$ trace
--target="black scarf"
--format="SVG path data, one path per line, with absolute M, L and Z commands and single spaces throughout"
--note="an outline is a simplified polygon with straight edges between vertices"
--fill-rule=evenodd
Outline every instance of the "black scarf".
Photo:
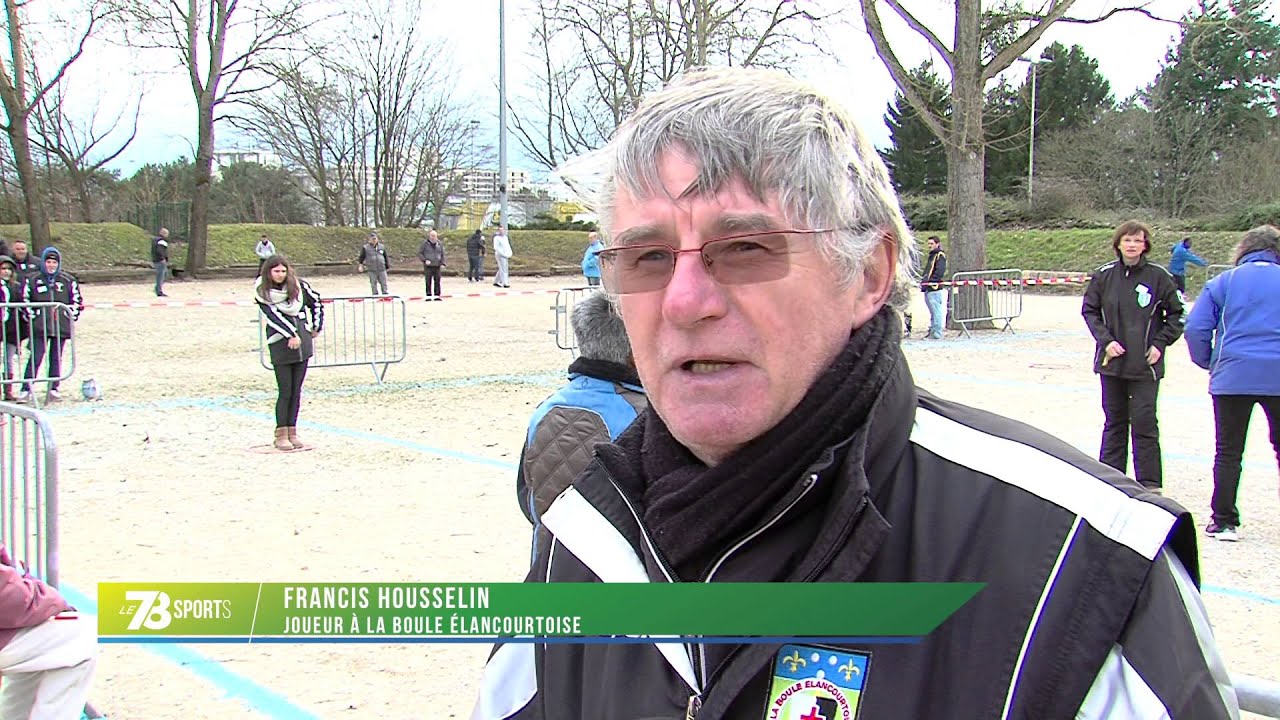
M 681 579 L 701 579 L 711 562 L 732 543 L 754 529 L 827 449 L 850 437 L 865 422 L 876 398 L 903 358 L 899 345 L 900 329 L 895 315 L 886 307 L 852 335 L 845 348 L 818 377 L 798 406 L 774 427 L 719 464 L 708 468 L 673 437 L 665 424 L 652 409 L 641 416 L 612 446 L 599 446 L 597 452 L 611 475 L 643 507 L 643 520 L 659 550 Z M 807 500 L 826 495 L 830 488 L 822 488 Z

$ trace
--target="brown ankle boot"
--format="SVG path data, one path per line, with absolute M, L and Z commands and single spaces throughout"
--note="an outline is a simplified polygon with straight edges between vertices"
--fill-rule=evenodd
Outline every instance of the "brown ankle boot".
M 288 439 L 288 428 L 284 427 L 277 427 L 275 430 L 274 440 L 273 444 L 275 449 L 283 451 L 291 451 L 295 448 Z
M 287 438 L 293 449 L 302 449 L 307 446 L 298 439 L 296 426 L 291 426 L 286 428 L 287 432 Z

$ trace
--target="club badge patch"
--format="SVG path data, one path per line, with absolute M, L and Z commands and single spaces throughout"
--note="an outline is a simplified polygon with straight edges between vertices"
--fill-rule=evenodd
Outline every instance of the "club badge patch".
M 1152 302 L 1152 296 L 1150 288 L 1143 284 L 1138 284 L 1136 287 L 1137 301 L 1139 307 L 1146 308 Z
M 783 646 L 776 655 L 764 720 L 856 720 L 869 666 L 870 654 L 827 647 L 789 644 Z

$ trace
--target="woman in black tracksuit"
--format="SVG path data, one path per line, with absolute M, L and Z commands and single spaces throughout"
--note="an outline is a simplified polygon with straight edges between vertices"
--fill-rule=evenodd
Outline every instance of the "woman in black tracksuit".
M 305 448 L 298 438 L 296 425 L 300 407 L 301 388 L 306 374 L 308 362 L 313 353 L 313 338 L 322 332 L 324 319 L 321 298 L 306 281 L 297 276 L 292 266 L 282 255 L 272 255 L 263 261 L 255 286 L 254 296 L 265 322 L 268 347 L 278 386 L 278 396 L 275 407 L 276 425 L 273 444 L 276 449 L 285 451 Z
M 1173 279 L 1164 268 L 1145 259 L 1152 246 L 1150 229 L 1138 221 L 1128 221 L 1117 228 L 1111 242 L 1118 259 L 1096 270 L 1085 294 L 1082 313 L 1097 344 L 1094 359 L 1094 372 L 1100 375 L 1105 419 L 1099 460 L 1123 473 L 1127 470 L 1129 434 L 1133 434 L 1134 478 L 1152 492 L 1162 493 L 1162 465 L 1156 406 L 1159 382 L 1164 373 L 1164 354 L 1167 347 L 1177 341 L 1183 331 L 1183 304 Z

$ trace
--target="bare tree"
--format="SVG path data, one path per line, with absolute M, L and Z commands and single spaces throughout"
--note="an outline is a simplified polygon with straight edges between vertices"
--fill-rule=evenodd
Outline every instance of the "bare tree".
M 573 156 L 601 145 L 647 92 L 657 89 L 688 68 L 713 64 L 746 66 L 787 67 L 806 49 L 818 45 L 818 27 L 838 13 L 824 10 L 821 3 L 776 0 L 539 0 L 535 8 L 531 58 L 537 69 L 528 92 L 512 110 L 512 127 L 523 148 L 539 163 L 551 169 Z
M 191 196 L 191 222 L 186 271 L 194 277 L 205 268 L 207 255 L 208 214 L 216 124 L 222 105 L 236 102 L 270 86 L 272 79 L 261 70 L 276 55 L 300 48 L 306 31 L 319 17 L 308 21 L 305 12 L 312 0 L 118 0 L 128 12 L 133 47 L 165 50 L 175 54 L 182 69 L 186 72 L 197 107 L 197 139 L 194 180 Z
M 454 73 L 443 57 L 442 46 L 422 47 L 419 4 L 400 5 L 393 0 L 388 0 L 384 6 L 372 7 L 365 26 L 373 33 L 352 37 L 347 45 L 353 50 L 350 65 L 353 89 L 360 100 L 352 127 L 352 137 L 369 138 L 367 152 L 362 143 L 361 166 L 355 180 L 361 189 L 368 187 L 372 208 L 372 221 L 379 226 L 416 226 L 442 210 L 443 202 L 459 179 L 455 171 L 467 158 L 468 110 L 451 100 L 449 77 Z
M 95 180 L 102 168 L 120 156 L 130 145 L 136 137 L 141 104 L 141 97 L 134 105 L 129 136 L 106 145 L 109 138 L 118 136 L 116 132 L 128 111 L 125 107 L 99 127 L 100 107 L 96 102 L 84 122 L 79 124 L 72 118 L 66 104 L 66 77 L 53 85 L 40 101 L 32 114 L 36 132 L 35 142 L 46 154 L 57 158 L 61 163 L 78 202 L 80 222 L 94 222 L 93 191 Z
M 30 3 L 16 0 L 4 0 L 8 38 L 7 53 L 0 54 L 0 98 L 6 113 L 6 122 L 1 126 L 8 137 L 17 176 L 22 189 L 32 248 L 36 251 L 48 246 L 51 242 L 48 214 L 40 198 L 38 175 L 31 151 L 30 118 L 51 88 L 61 80 L 73 63 L 81 57 L 90 38 L 113 11 L 105 4 L 94 0 L 83 9 L 85 21 L 67 56 L 55 63 L 56 69 L 48 75 L 48 81 L 40 84 L 36 71 L 39 60 L 31 55 L 31 46 L 24 34 L 24 11 Z
M 301 66 L 293 65 L 271 68 L 271 74 L 279 80 L 273 90 L 245 100 L 246 112 L 230 120 L 234 125 L 280 156 L 286 165 L 304 174 L 306 182 L 298 184 L 300 191 L 318 205 L 325 225 L 346 225 L 348 218 L 346 203 L 349 187 L 354 181 L 355 164 L 362 138 L 355 136 L 353 124 L 348 120 L 357 109 L 344 73 L 324 63 L 317 63 L 316 77 L 312 77 Z
M 860 0 L 866 27 L 878 54 L 901 92 L 946 149 L 948 182 L 948 225 L 951 260 L 955 271 L 983 270 L 986 263 L 984 190 L 985 138 L 983 112 L 984 87 L 1032 47 L 1055 22 L 1099 22 L 1121 11 L 1151 13 L 1140 7 L 1118 7 L 1099 17 L 1079 18 L 1067 16 L 1076 0 L 1046 0 L 1035 13 L 1015 6 L 1002 6 L 984 12 L 982 0 L 954 0 L 953 37 L 947 42 L 904 5 L 904 0 Z M 881 18 L 881 6 L 888 6 L 897 18 L 925 41 L 950 73 L 950 114 L 942 115 L 928 103 L 926 94 L 914 84 L 887 38 Z

